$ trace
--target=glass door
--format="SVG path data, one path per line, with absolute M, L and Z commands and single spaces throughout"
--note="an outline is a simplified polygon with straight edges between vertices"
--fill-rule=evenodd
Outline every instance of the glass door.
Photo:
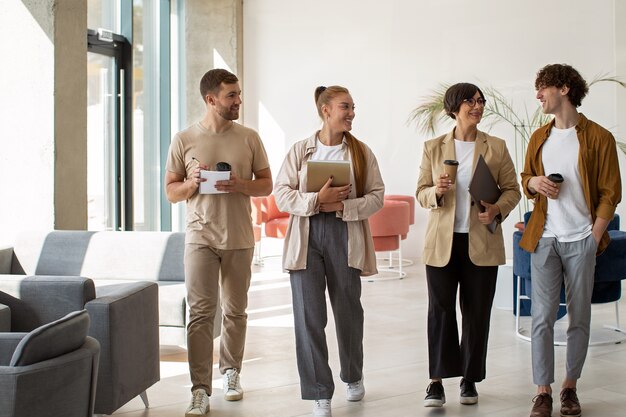
M 132 87 L 132 80 L 130 76 L 131 56 L 129 44 L 124 37 L 107 31 L 88 30 L 88 156 L 87 160 L 88 200 L 88 230 L 133 230 L 132 169 L 132 116 L 129 93 Z
M 87 109 L 88 117 L 88 134 L 87 138 L 88 146 L 87 168 L 88 176 L 88 230 L 116 230 L 116 208 L 119 204 L 116 200 L 116 174 L 114 169 L 116 165 L 117 113 L 117 70 L 114 57 L 88 52 L 88 105 Z

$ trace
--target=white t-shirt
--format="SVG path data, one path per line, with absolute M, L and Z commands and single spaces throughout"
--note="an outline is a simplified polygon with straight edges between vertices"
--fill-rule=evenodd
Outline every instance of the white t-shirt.
M 456 181 L 456 203 L 455 210 L 454 233 L 469 233 L 469 219 L 471 198 L 468 190 L 471 179 L 473 160 L 475 145 L 475 141 L 461 141 L 455 139 L 455 151 L 457 160 L 459 164 L 457 168 Z
M 316 142 L 316 148 L 315 152 L 311 155 L 310 160 L 345 160 L 345 151 L 343 142 L 337 145 L 331 145 L 333 146 L 324 145 L 317 137 Z
M 583 190 L 581 177 L 578 168 L 579 144 L 575 127 L 564 129 L 553 127 L 548 138 L 542 148 L 542 159 L 544 170 L 546 176 L 553 173 L 560 173 L 564 179 L 557 199 L 548 199 L 548 204 L 546 222 L 542 237 L 556 237 L 559 242 L 572 242 L 582 240 L 591 234 L 593 224 L 591 215 L 587 206 Z

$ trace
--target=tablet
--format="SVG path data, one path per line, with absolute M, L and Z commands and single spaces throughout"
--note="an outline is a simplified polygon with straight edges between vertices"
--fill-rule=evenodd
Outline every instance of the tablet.
M 330 176 L 333 176 L 332 186 L 344 186 L 350 184 L 350 161 L 336 160 L 309 160 L 307 163 L 307 183 L 306 192 L 318 192 L 328 180 Z

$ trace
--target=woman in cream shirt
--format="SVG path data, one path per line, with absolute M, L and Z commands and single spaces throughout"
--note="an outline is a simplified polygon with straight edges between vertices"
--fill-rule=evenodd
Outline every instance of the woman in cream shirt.
M 347 385 L 347 400 L 359 401 L 364 397 L 363 374 L 363 311 L 360 300 L 361 290 L 360 276 L 377 274 L 375 254 L 367 218 L 383 207 L 384 187 L 375 156 L 369 148 L 350 134 L 354 112 L 354 103 L 347 89 L 337 86 L 316 88 L 315 99 L 318 112 L 323 122 L 322 128 L 309 138 L 295 143 L 287 154 L 277 178 L 274 191 L 278 208 L 291 215 L 283 252 L 283 267 L 290 272 L 296 337 L 297 362 L 300 378 L 302 399 L 315 400 L 313 416 L 331 416 L 331 401 L 334 391 L 332 372 L 328 364 L 328 352 L 324 330 L 327 323 L 325 292 L 327 287 L 335 321 L 341 369 L 340 377 Z M 343 187 L 332 187 L 330 178 L 319 192 L 307 192 L 307 160 L 345 160 L 351 163 L 351 184 Z
M 495 291 L 498 265 L 505 263 L 504 243 L 500 223 L 517 204 L 521 197 L 513 163 L 503 140 L 479 131 L 477 127 L 483 115 L 485 99 L 481 90 L 473 84 L 460 83 L 452 86 L 445 92 L 444 103 L 446 112 L 456 122 L 453 131 L 425 143 L 416 195 L 421 206 L 430 210 L 423 257 L 426 268 L 429 300 L 428 321 L 429 369 L 431 379 L 424 402 L 425 407 L 440 407 L 446 402 L 441 378 L 461 376 L 460 389 L 460 403 L 465 404 L 476 404 L 478 399 L 475 383 L 484 380 L 491 307 Z M 483 156 L 502 193 L 496 204 L 481 203 L 487 209 L 481 213 L 478 205 L 471 201 L 468 188 L 479 155 Z M 459 162 L 455 184 L 444 171 L 444 160 L 455 160 Z M 462 334 L 459 342 L 456 314 L 457 287 L 462 315 Z M 495 220 L 498 224 L 493 234 L 486 227 Z

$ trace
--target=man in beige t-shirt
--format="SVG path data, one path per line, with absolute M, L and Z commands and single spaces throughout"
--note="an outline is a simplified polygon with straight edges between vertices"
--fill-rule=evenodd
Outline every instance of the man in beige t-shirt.
M 188 356 L 192 385 L 192 400 L 184 416 L 189 417 L 205 415 L 209 410 L 209 398 L 212 390 L 213 326 L 217 303 L 220 298 L 223 315 L 219 365 L 223 378 L 225 399 L 231 401 L 239 400 L 244 396 L 239 380 L 244 349 L 247 320 L 246 310 L 254 243 L 249 196 L 267 196 L 273 188 L 268 159 L 261 140 L 255 131 L 234 122 L 239 116 L 241 90 L 236 75 L 222 69 L 214 69 L 205 74 L 200 83 L 200 89 L 207 111 L 202 120 L 175 135 L 171 143 L 166 167 L 165 186 L 168 200 L 173 203 L 187 200 L 185 252 L 185 277 L 190 315 L 187 331 Z M 206 180 L 200 176 L 200 170 L 216 170 L 218 162 L 225 162 L 231 166 L 231 179 L 216 182 L 215 188 L 222 194 L 199 194 L 200 183 Z

